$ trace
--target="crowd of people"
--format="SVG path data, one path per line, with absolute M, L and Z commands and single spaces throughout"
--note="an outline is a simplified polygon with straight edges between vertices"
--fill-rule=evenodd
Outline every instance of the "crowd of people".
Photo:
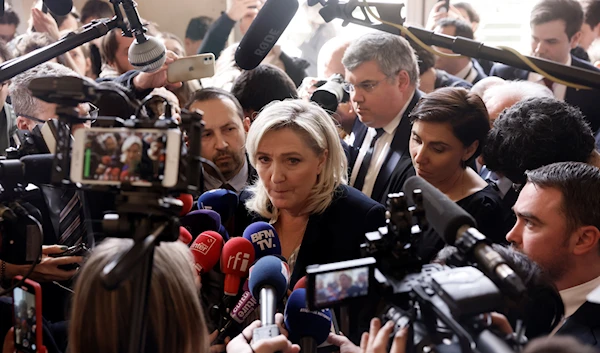
M 527 338 L 536 339 L 525 352 L 592 352 L 600 343 L 600 300 L 591 294 L 600 283 L 600 114 L 594 105 L 600 100 L 600 89 L 574 89 L 531 71 L 466 56 L 449 58 L 450 49 L 437 48 L 439 57 L 401 36 L 380 32 L 349 38 L 332 33 L 328 24 L 316 22 L 315 35 L 305 40 L 303 57 L 296 57 L 276 45 L 255 70 L 240 70 L 233 57 L 238 43 L 227 45 L 234 26 L 246 34 L 265 0 L 232 0 L 216 20 L 201 15 L 189 21 L 184 40 L 146 20 L 147 33 L 162 40 L 167 50 L 165 65 L 153 73 L 136 71 L 127 58 L 134 39 L 117 30 L 15 76 L 0 87 L 0 151 L 16 146 L 15 130 L 35 130 L 58 116 L 58 105 L 35 98 L 27 87 L 35 77 L 79 77 L 121 92 L 133 102 L 134 108 L 108 99 L 79 105 L 76 112 L 88 122 L 71 126 L 72 130 L 94 128 L 97 115 L 128 118 L 148 95 L 160 96 L 173 108 L 170 114 L 159 107 L 150 115 L 176 119 L 182 108 L 203 113 L 201 155 L 208 163 L 203 164 L 203 192 L 224 188 L 238 195 L 239 201 L 227 226 L 228 237 L 240 237 L 251 223 L 263 221 L 272 225 L 278 236 L 281 253 L 289 268 L 289 289 L 303 279 L 307 266 L 359 259 L 366 234 L 386 226 L 388 195 L 401 192 L 407 179 L 415 175 L 425 180 L 474 218 L 478 228 L 526 285 L 526 300 L 499 306 L 499 313 L 485 313 L 496 330 L 508 335 L 525 323 Z M 133 297 L 131 277 L 115 290 L 107 290 L 99 279 L 104 267 L 131 247 L 134 240 L 113 238 L 104 233 L 99 222 L 106 211 L 114 210 L 116 196 L 103 190 L 42 184 L 28 191 L 28 199 L 39 211 L 44 240 L 41 259 L 29 277 L 42 284 L 44 343 L 50 352 L 121 352 L 128 349 Z M 220 327 L 210 312 L 224 300 L 223 275 L 218 268 L 198 276 L 189 247 L 178 242 L 162 242 L 154 251 L 147 309 L 146 352 L 298 352 L 300 347 L 290 341 L 281 313 L 275 316 L 281 335 L 264 340 L 252 341 L 253 331 L 263 323 L 249 320 L 239 335 L 215 342 Z M 538 0 L 531 13 L 531 56 L 599 73 L 600 0 Z M 88 177 L 103 181 L 138 181 L 144 169 L 153 179 L 164 172 L 167 137 L 148 134 L 100 132 L 87 135 Z M 15 33 L 21 19 L 8 4 L 0 18 L 0 63 L 52 44 L 67 33 L 93 21 L 114 16 L 113 5 L 105 0 L 87 0 L 81 11 L 59 16 L 41 11 L 41 2 L 32 8 L 27 33 Z M 381 297 L 367 304 L 358 299 L 348 306 L 348 332 L 329 334 L 328 342 L 343 352 L 405 352 L 408 332 L 373 318 Z M 448 10 L 441 1 L 434 6 L 424 27 L 445 35 L 477 38 L 481 20 L 474 5 L 453 2 Z M 367 271 L 341 271 L 316 280 L 316 300 L 322 303 L 372 296 Z M 218 58 L 214 77 L 179 83 L 167 83 L 166 69 L 180 57 L 211 52 Z M 425 227 L 409 246 L 422 263 L 450 264 L 456 253 L 432 227 Z M 35 312 L 18 311 L 22 320 L 15 326 L 12 299 L 0 297 L 0 335 L 6 334 L 3 353 L 13 352 Z M 312 95 L 326 82 L 344 91 L 347 99 L 339 99 L 336 111 L 326 111 Z M 0 284 L 6 288 L 15 276 L 25 275 L 31 266 L 0 259 Z M 51 257 L 81 243 L 93 249 L 90 256 Z M 61 266 L 77 264 L 76 270 Z M 337 73 L 338 81 L 327 81 Z

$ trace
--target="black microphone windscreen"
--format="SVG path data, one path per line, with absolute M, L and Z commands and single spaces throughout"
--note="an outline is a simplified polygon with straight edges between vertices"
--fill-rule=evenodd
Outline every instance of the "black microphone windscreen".
M 406 181 L 403 187 L 404 194 L 412 199 L 412 194 L 415 189 L 420 189 L 422 193 L 426 219 L 434 229 L 442 238 L 446 244 L 453 245 L 457 237 L 457 234 L 460 228 L 466 225 L 472 227 L 476 227 L 476 223 L 471 215 L 440 191 L 423 179 L 417 176 L 413 176 Z
M 36 154 L 22 157 L 20 160 L 23 165 L 23 172 L 24 180 L 37 185 L 42 184 L 49 184 L 51 181 L 54 159 L 54 155 L 50 154 Z
M 251 70 L 257 67 L 262 61 L 273 47 L 294 16 L 299 6 L 297 0 L 267 0 L 239 44 L 235 54 L 235 60 L 238 66 L 245 70 Z
M 60 16 L 64 16 L 68 15 L 71 11 L 73 7 L 73 1 L 71 0 L 43 0 L 44 3 L 47 7 L 49 11 L 50 11 L 55 15 Z

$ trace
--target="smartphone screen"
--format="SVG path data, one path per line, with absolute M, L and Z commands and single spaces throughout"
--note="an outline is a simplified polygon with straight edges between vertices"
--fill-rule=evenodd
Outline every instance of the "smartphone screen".
M 22 288 L 29 289 L 26 287 L 16 287 L 13 292 L 14 318 L 14 333 L 15 345 L 18 351 L 29 352 L 37 352 L 38 347 L 36 345 L 36 321 L 37 323 L 36 300 L 34 289 L 29 290 L 25 290 Z
M 346 299 L 366 296 L 369 292 L 369 266 L 324 273 L 315 274 L 315 295 L 314 302 L 319 307 L 325 307 L 336 304 Z
M 176 129 L 165 130 L 155 129 L 138 130 L 119 128 L 114 129 L 104 128 L 97 129 L 81 129 L 76 132 L 74 148 L 71 164 L 71 179 L 82 184 L 95 184 L 118 185 L 123 182 L 128 182 L 136 186 L 150 186 L 156 183 L 162 183 L 163 186 L 170 187 L 174 186 L 177 182 L 181 141 L 180 131 Z

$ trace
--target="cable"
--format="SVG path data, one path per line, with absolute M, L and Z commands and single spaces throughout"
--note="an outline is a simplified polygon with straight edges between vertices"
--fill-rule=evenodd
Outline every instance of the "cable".
M 367 0 L 361 0 L 369 14 L 378 21 L 382 23 L 399 29 L 401 33 L 407 36 L 424 49 L 433 54 L 439 56 L 457 58 L 463 56 L 458 54 L 450 54 L 442 53 L 425 44 L 413 34 L 405 27 L 401 25 L 383 20 L 379 17 L 371 10 L 370 5 Z M 516 56 L 534 71 L 539 74 L 557 83 L 576 89 L 592 89 L 589 87 L 573 83 L 559 79 L 543 70 L 526 57 L 514 49 L 506 46 L 499 46 L 498 48 L 509 52 Z

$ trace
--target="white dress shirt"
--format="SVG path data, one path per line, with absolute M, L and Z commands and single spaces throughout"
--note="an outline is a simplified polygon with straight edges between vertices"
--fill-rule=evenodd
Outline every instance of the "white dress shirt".
M 392 121 L 383 127 L 384 132 L 376 142 L 373 151 L 373 153 L 369 167 L 365 176 L 363 187 L 361 191 L 368 196 L 371 197 L 375 182 L 380 171 L 387 157 L 396 131 L 407 108 L 414 96 L 414 91 L 401 110 Z M 351 185 L 354 185 L 361 165 L 365 155 L 369 148 L 372 140 L 376 133 L 376 128 L 368 128 L 352 171 L 351 178 Z
M 599 277 L 577 286 L 562 290 L 559 292 L 564 304 L 565 310 L 565 318 L 570 316 L 577 311 L 578 308 L 586 302 L 586 297 L 595 289 L 600 285 L 600 277 Z
M 456 76 L 470 83 L 474 83 L 475 78 L 476 78 L 478 73 L 476 69 L 474 68 L 473 63 L 472 61 L 469 61 L 467 65 L 454 76 Z
M 248 162 L 244 155 L 244 164 L 240 171 L 232 178 L 229 180 L 227 180 L 227 184 L 234 188 L 238 195 L 245 186 L 246 186 L 248 177 Z M 220 180 L 205 172 L 204 173 L 204 184 L 206 190 L 212 190 L 220 188 L 223 184 Z
M 564 85 L 553 82 L 552 89 L 554 96 L 557 100 L 564 101 L 567 87 Z M 545 85 L 543 81 L 544 78 L 545 77 L 535 72 L 530 72 L 528 76 L 528 81 L 535 82 L 540 84 Z M 572 63 L 572 57 L 569 54 L 567 62 L 563 64 L 570 67 Z

